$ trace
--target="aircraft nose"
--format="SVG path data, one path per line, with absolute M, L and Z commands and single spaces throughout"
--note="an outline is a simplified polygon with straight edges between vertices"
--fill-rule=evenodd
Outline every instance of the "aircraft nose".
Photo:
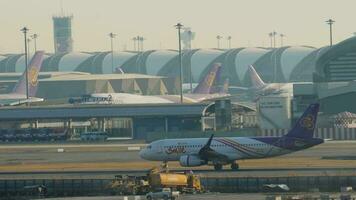
M 139 153 L 139 156 L 143 159 L 147 159 L 147 149 L 146 148 L 142 149 Z

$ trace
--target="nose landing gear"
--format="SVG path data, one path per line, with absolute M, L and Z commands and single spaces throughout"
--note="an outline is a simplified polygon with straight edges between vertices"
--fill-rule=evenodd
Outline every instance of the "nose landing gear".
M 231 169 L 235 171 L 236 171 L 240 168 L 239 167 L 238 163 L 234 162 L 232 163 L 231 164 Z

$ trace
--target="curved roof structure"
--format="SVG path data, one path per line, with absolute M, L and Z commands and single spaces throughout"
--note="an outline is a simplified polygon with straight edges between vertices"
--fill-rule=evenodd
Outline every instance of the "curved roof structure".
M 200 78 L 201 74 L 212 61 L 224 52 L 220 50 L 210 49 L 201 49 L 193 54 L 191 58 L 191 67 L 192 77 L 193 81 L 198 82 Z
M 259 58 L 268 52 L 269 52 L 269 50 L 261 48 L 247 48 L 243 49 L 239 52 L 238 53 L 235 58 L 235 68 L 238 76 L 240 80 L 242 80 L 246 73 L 248 69 L 249 65 L 253 65 Z
M 347 81 L 356 80 L 356 37 L 352 37 L 345 40 L 325 50 L 319 58 L 316 63 L 316 69 L 313 80 L 316 82 L 320 82 Z
M 69 53 L 63 56 L 60 61 L 58 65 L 58 71 L 75 71 L 75 70 L 79 65 L 91 56 L 91 54 L 84 53 L 78 52 L 72 52 L 74 53 Z
M 160 70 L 171 60 L 179 54 L 175 51 L 169 50 L 159 50 L 152 53 L 147 57 L 146 62 L 146 68 L 147 74 L 152 75 L 157 75 Z
M 249 48 L 223 49 L 200 49 L 184 50 L 182 55 L 183 73 L 183 79 L 186 83 L 191 81 L 198 82 L 207 73 L 210 66 L 217 62 L 222 63 L 222 79 L 229 78 L 231 85 L 242 86 L 249 86 L 250 81 L 247 72 L 248 66 L 252 64 L 265 82 L 310 81 L 314 68 L 314 64 L 321 53 L 321 51 L 305 46 L 290 46 L 274 49 L 255 47 Z M 179 76 L 180 72 L 179 67 L 179 58 L 176 50 L 150 50 L 142 52 L 114 52 L 113 56 L 114 60 L 114 68 L 120 67 L 126 73 L 138 73 L 163 76 L 174 77 Z M 106 74 L 112 72 L 111 57 L 111 52 L 108 51 L 104 52 L 79 52 L 58 54 L 54 54 L 45 59 L 43 63 L 42 71 L 75 71 L 86 72 L 94 74 Z M 23 55 L 10 54 L 0 57 L 0 72 L 19 72 L 24 70 L 24 66 Z
M 129 52 L 114 52 L 113 58 L 114 70 L 116 69 L 114 68 L 120 67 L 131 58 L 136 55 L 136 54 Z M 112 73 L 111 52 L 110 54 L 105 55 L 104 59 L 102 61 L 102 73 L 104 74 L 108 74 Z

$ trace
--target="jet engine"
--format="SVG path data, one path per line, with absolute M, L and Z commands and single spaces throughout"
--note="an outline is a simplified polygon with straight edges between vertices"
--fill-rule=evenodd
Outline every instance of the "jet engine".
M 201 157 L 194 155 L 184 155 L 182 156 L 181 156 L 179 161 L 181 166 L 187 167 L 200 166 L 205 164 L 205 161 L 199 158 Z

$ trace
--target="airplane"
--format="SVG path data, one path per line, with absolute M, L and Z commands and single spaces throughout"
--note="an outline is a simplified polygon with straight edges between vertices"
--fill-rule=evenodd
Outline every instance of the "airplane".
M 143 159 L 153 161 L 162 161 L 166 163 L 169 161 L 178 161 L 182 167 L 193 167 L 205 165 L 213 165 L 215 170 L 222 170 L 223 166 L 230 164 L 232 170 L 238 170 L 239 166 L 236 160 L 249 159 L 258 159 L 278 156 L 291 153 L 309 148 L 324 143 L 323 139 L 313 137 L 315 127 L 320 104 L 315 103 L 310 105 L 304 113 L 298 120 L 294 126 L 286 135 L 279 137 L 215 137 L 211 135 L 210 139 L 204 138 L 165 139 L 152 142 L 139 152 L 139 156 Z
M 27 100 L 26 91 L 26 72 L 23 73 L 19 80 L 16 84 L 11 93 L 5 94 L 0 94 L 0 106 L 13 106 L 28 103 L 45 101 L 43 100 L 45 99 L 41 98 L 35 97 L 37 91 L 38 85 L 38 75 L 43 61 L 44 55 L 44 51 L 37 51 L 34 55 L 30 62 L 28 66 L 28 85 L 29 97 Z
M 249 69 L 249 73 L 252 85 L 248 90 L 255 94 L 253 95 L 257 98 L 262 97 L 260 96 L 265 96 L 273 94 L 277 94 L 286 93 L 292 94 L 293 87 L 293 83 L 265 83 L 261 78 L 252 65 L 250 65 L 248 71 Z
M 169 103 L 180 103 L 180 95 L 144 95 L 124 93 L 92 93 L 94 94 L 84 95 L 78 99 L 72 98 L 69 99 L 69 103 L 74 104 L 146 104 Z M 205 101 L 211 101 L 216 99 L 227 98 L 230 96 L 227 91 L 228 87 L 228 81 L 227 79 L 222 87 L 217 86 L 222 68 L 220 63 L 215 63 L 210 69 L 208 73 L 198 85 L 194 89 L 193 93 L 185 94 L 183 96 L 183 103 L 197 103 Z

